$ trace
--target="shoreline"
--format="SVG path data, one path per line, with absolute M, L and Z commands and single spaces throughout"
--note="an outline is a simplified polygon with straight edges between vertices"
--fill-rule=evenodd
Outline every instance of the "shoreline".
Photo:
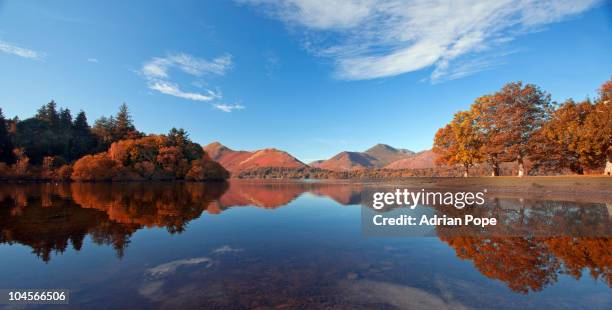
M 589 199 L 595 196 L 612 204 L 612 177 L 606 176 L 580 176 L 574 175 L 572 176 L 527 176 L 523 177 L 513 176 L 481 177 L 411 177 L 400 179 L 300 179 L 293 178 L 281 179 L 249 179 L 231 178 L 224 180 L 191 181 L 187 180 L 133 180 L 111 181 L 75 181 L 67 180 L 63 181 L 41 180 L 0 180 L 0 184 L 59 184 L 82 183 L 86 184 L 139 183 L 228 183 L 236 182 L 243 183 L 337 183 L 372 185 L 377 185 L 413 188 L 465 190 L 484 187 L 491 193 L 510 197 L 515 196 L 546 198 L 546 197 L 588 195 Z

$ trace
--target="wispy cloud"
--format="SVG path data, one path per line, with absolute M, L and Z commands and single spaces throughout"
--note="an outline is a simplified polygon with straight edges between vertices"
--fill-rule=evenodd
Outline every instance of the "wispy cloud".
M 562 20 L 593 7 L 599 0 L 526 0 L 522 1 L 502 0 L 463 0 L 451 1 L 417 0 L 409 1 L 399 0 L 237 0 L 262 8 L 270 15 L 287 23 L 305 30 L 305 47 L 317 55 L 332 58 L 335 62 L 335 75 L 341 79 L 356 80 L 388 77 L 432 67 L 431 82 L 464 76 L 489 68 L 493 65 L 468 56 L 485 54 L 520 35 L 539 29 L 544 25 Z M 463 70 L 452 67 L 462 66 Z M 470 58 L 466 63 L 465 57 Z
M 166 56 L 168 57 L 157 57 L 144 64 L 142 70 L 143 75 L 149 79 L 168 78 L 168 70 L 175 67 L 185 73 L 196 76 L 200 76 L 207 74 L 223 75 L 232 67 L 232 60 L 230 55 L 225 55 L 214 59 L 210 61 L 192 56 L 183 53 Z
M 149 88 L 157 91 L 164 94 L 178 97 L 191 100 L 200 101 L 209 101 L 221 97 L 220 95 L 210 90 L 206 90 L 206 93 L 186 92 L 182 91 L 177 84 L 171 82 L 165 81 L 154 81 L 149 84 Z
M 146 79 L 149 89 L 156 91 L 160 93 L 194 101 L 210 101 L 222 98 L 221 92 L 205 88 L 206 83 L 199 79 L 190 84 L 202 89 L 198 92 L 183 91 L 178 83 L 172 81 L 170 72 L 173 68 L 186 74 L 200 78 L 209 75 L 223 76 L 232 66 L 232 60 L 230 55 L 225 55 L 211 60 L 207 60 L 183 53 L 178 54 L 172 54 L 165 57 L 156 57 L 144 63 L 139 73 Z M 230 112 L 236 109 L 244 109 L 244 106 L 219 103 L 212 105 L 216 108 L 226 112 Z
M 96 58 L 90 58 L 92 57 L 85 59 L 89 62 L 94 63 L 99 63 L 99 60 Z
M 228 113 L 233 111 L 234 110 L 241 110 L 246 108 L 245 106 L 238 104 L 231 104 L 219 103 L 215 103 L 217 104 L 213 104 L 213 106 L 214 108 Z
M 44 57 L 44 53 L 32 50 L 15 45 L 15 44 L 0 40 L 0 52 L 2 52 L 10 54 L 24 58 L 33 59 L 39 59 Z

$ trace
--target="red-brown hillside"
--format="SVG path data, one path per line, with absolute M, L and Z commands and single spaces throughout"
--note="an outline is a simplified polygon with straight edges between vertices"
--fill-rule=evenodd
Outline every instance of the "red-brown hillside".
M 204 147 L 204 149 L 212 159 L 220 163 L 223 167 L 232 172 L 248 170 L 252 169 L 270 167 L 293 168 L 297 168 L 306 167 L 306 165 L 286 152 L 271 148 L 251 152 L 245 151 L 235 151 L 224 146 L 218 142 L 214 142 Z
M 310 164 L 313 167 L 337 171 L 344 171 L 357 170 L 371 168 L 381 168 L 389 164 L 398 160 L 414 156 L 414 152 L 404 149 L 397 149 L 385 144 L 378 144 L 363 152 L 342 152 L 327 160 L 314 162 Z
M 414 156 L 415 154 L 414 152 L 406 149 L 398 149 L 388 145 L 384 144 L 376 144 L 376 145 L 365 151 L 363 153 L 372 157 L 376 159 L 373 163 L 373 165 L 380 168 L 385 166 L 391 163 L 396 161 Z
M 356 152 L 349 152 L 345 151 L 340 153 L 325 161 L 313 164 L 313 167 L 336 171 L 343 171 L 356 170 L 370 168 L 374 167 L 375 158 L 371 156 L 364 153 Z
M 431 168 L 435 167 L 435 160 L 437 155 L 431 150 L 427 150 L 418 153 L 408 158 L 403 159 L 393 162 L 383 168 L 390 169 L 416 169 Z

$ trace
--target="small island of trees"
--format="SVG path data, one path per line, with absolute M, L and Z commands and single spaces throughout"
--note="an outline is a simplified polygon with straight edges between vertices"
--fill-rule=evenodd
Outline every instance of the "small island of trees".
M 99 118 L 92 127 L 89 126 L 85 112 L 81 110 L 73 120 L 70 110 L 63 108 L 58 109 L 57 104 L 52 101 L 40 108 L 34 117 L 23 120 L 16 118 L 6 120 L 0 108 L 0 179 L 4 180 L 79 181 L 128 181 L 151 180 L 186 180 L 199 181 L 228 179 L 229 174 L 224 168 L 207 155 L 199 144 L 192 142 L 185 130 L 173 128 L 167 135 L 146 135 L 135 128 L 127 106 L 123 103 L 115 116 Z

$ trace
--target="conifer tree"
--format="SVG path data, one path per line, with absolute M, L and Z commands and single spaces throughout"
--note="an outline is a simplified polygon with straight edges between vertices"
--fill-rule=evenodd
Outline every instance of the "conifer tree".
M 12 164 L 14 162 L 13 145 L 11 138 L 8 131 L 7 124 L 6 120 L 4 116 L 1 107 L 0 109 L 0 161 L 8 164 Z

